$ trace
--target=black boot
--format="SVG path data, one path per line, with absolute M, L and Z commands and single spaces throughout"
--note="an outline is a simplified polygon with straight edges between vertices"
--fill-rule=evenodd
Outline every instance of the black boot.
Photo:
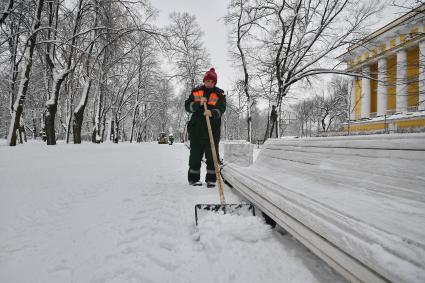
M 213 188 L 217 185 L 216 184 L 215 182 L 207 182 L 207 188 Z
M 200 186 L 203 184 L 200 181 L 200 170 L 197 170 L 189 169 L 188 174 L 188 181 L 190 185 L 195 186 Z
M 215 183 L 216 181 L 216 177 L 215 170 L 213 169 L 208 169 L 207 167 L 207 172 L 205 180 L 205 182 L 210 183 Z

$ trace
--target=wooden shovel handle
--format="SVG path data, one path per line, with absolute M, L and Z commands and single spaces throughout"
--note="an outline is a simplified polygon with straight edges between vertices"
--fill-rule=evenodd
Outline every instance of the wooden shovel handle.
M 225 204 L 225 201 L 223 187 L 222 181 L 220 173 L 218 161 L 216 149 L 211 127 L 210 120 L 208 116 L 205 116 L 208 130 L 209 138 L 214 165 L 216 177 L 218 185 L 218 189 L 219 193 L 220 201 L 221 204 Z M 204 111 L 208 110 L 207 106 L 205 101 L 204 106 Z

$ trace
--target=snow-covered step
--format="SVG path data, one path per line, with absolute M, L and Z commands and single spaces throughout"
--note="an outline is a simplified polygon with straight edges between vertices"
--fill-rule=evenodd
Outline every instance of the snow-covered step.
M 255 163 L 249 167 L 243 167 L 228 163 L 222 170 L 223 177 L 238 191 L 290 232 L 300 241 L 351 281 L 376 282 L 425 282 L 425 209 L 425 134 L 410 134 L 406 135 L 382 135 L 345 137 L 267 140 Z

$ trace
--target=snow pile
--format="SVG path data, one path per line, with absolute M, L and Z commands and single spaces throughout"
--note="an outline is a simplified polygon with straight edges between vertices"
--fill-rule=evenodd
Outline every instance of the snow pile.
M 198 227 L 199 229 L 194 235 L 194 240 L 199 241 L 199 251 L 205 253 L 209 263 L 210 268 L 215 275 L 216 282 L 242 282 L 246 283 L 250 282 L 254 283 L 259 282 L 315 282 L 315 276 L 309 271 L 308 273 L 304 268 L 304 262 L 300 260 L 300 254 L 307 255 L 307 251 L 302 251 L 289 247 L 295 243 L 291 238 L 285 238 L 275 232 L 258 217 L 210 213 L 204 216 L 201 220 Z M 279 256 L 283 253 L 287 255 L 284 257 Z
M 213 243 L 216 247 L 225 249 L 229 242 L 237 241 L 254 243 L 268 239 L 271 235 L 271 229 L 269 225 L 265 225 L 261 219 L 261 218 L 249 216 L 242 216 L 227 214 L 209 213 L 202 217 L 198 226 L 199 228 L 199 235 L 202 244 L 205 244 L 205 248 L 209 250 L 209 244 Z
M 242 166 L 250 166 L 253 162 L 253 155 L 254 145 L 244 141 L 242 142 L 220 142 L 220 146 L 223 150 L 224 160 L 225 158 L 225 163 L 233 163 Z

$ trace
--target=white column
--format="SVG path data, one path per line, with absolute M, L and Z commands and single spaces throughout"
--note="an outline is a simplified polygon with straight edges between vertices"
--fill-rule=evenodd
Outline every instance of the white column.
M 361 118 L 369 118 L 370 116 L 371 101 L 370 84 L 370 79 L 363 76 L 362 80 L 361 105 Z M 362 74 L 365 76 L 370 77 L 370 66 L 368 65 L 364 65 L 366 66 L 363 66 Z
M 388 101 L 388 97 L 387 84 L 388 86 L 387 77 L 387 59 L 385 57 L 378 59 L 378 73 L 377 77 L 378 81 L 377 90 L 377 115 L 380 116 L 384 116 L 387 109 Z
M 355 114 L 355 103 L 356 105 L 355 96 L 355 83 L 356 77 L 350 77 L 349 83 L 350 101 L 349 106 L 350 104 L 349 112 L 350 120 L 354 120 L 356 119 Z
M 399 112 L 407 112 L 407 94 L 408 96 L 407 88 L 408 84 L 407 83 L 407 52 L 405 49 L 397 52 L 397 65 L 396 88 L 396 111 Z
M 421 110 L 425 110 L 425 40 L 419 43 L 419 105 L 418 109 Z

